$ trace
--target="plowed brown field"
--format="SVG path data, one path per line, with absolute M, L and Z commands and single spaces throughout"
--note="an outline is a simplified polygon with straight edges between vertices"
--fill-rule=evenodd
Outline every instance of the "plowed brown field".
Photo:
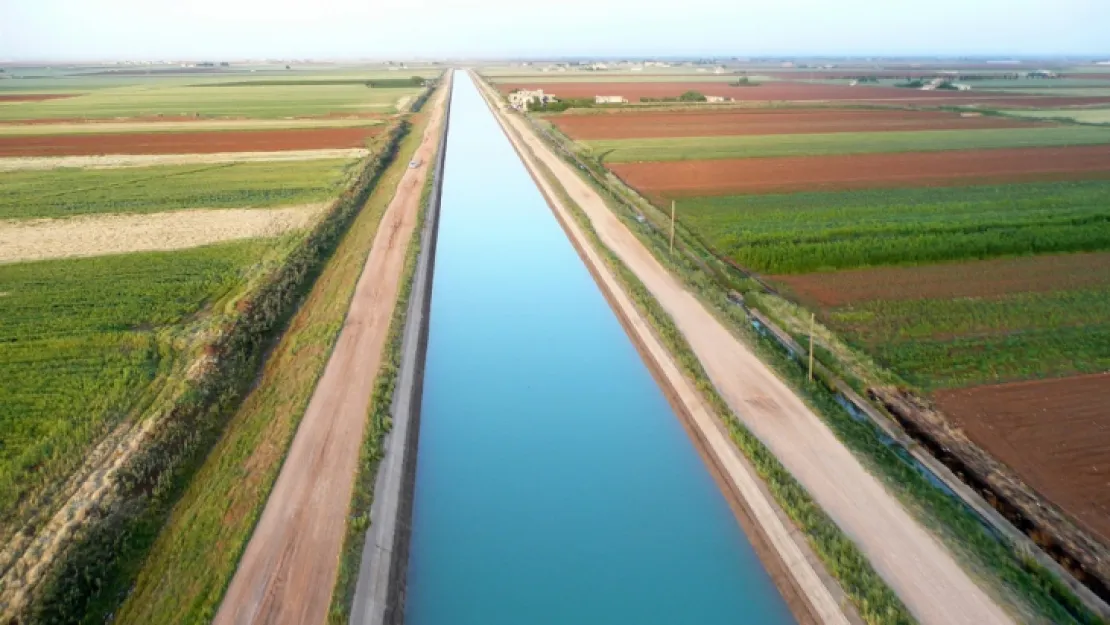
M 1110 253 L 1100 252 L 1022 257 L 908 267 L 892 267 L 794 275 L 770 276 L 772 281 L 786 285 L 805 302 L 824 307 L 837 307 L 849 304 L 876 300 L 893 301 L 971 297 L 990 298 L 1014 293 L 1071 290 L 1110 286 Z
M 78 94 L 0 94 L 0 102 L 31 102 L 70 98 Z
M 905 131 L 1029 127 L 1033 125 L 1017 119 L 985 116 L 964 118 L 955 113 L 932 111 L 850 109 L 785 110 L 781 109 L 751 109 L 746 111 L 661 113 L 617 113 L 555 116 L 550 120 L 569 137 L 579 140 L 672 137 L 795 134 L 870 131 Z
M 541 89 L 560 98 L 593 98 L 598 95 L 621 95 L 634 104 L 642 97 L 661 98 L 678 96 L 687 91 L 697 91 L 703 94 L 729 97 L 739 101 L 823 101 L 886 102 L 910 104 L 959 105 L 980 103 L 1009 107 L 1051 107 L 1110 103 L 1110 97 L 1066 97 L 1022 95 L 988 92 L 926 91 L 888 87 L 851 86 L 793 82 L 770 82 L 751 87 L 734 87 L 722 82 L 587 82 L 541 83 L 515 82 L 497 84 L 498 88 L 506 94 L 515 89 Z
M 249 131 L 175 132 L 156 133 L 86 134 L 0 137 L 0 157 L 67 156 L 81 156 L 115 154 L 207 154 L 214 153 L 286 151 L 364 147 L 367 138 L 381 131 L 381 127 L 360 127 Z
M 939 407 L 975 442 L 1015 470 L 1032 488 L 1070 513 L 1079 523 L 1110 542 L 1110 372 L 1093 375 L 942 391 L 936 397 Z
M 1110 145 L 1055 148 L 1033 148 L 900 153 L 633 163 L 612 164 L 611 169 L 632 186 L 654 197 L 784 192 L 803 190 L 837 190 L 871 188 L 910 187 L 1088 179 L 1110 177 Z

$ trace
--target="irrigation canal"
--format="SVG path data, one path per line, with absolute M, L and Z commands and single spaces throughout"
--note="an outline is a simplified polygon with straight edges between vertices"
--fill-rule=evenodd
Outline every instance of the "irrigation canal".
M 728 504 L 661 391 L 469 77 L 459 71 L 454 86 L 434 278 L 421 416 L 406 609 L 408 625 L 633 624 L 776 624 L 794 622 L 786 604 L 759 561 Z

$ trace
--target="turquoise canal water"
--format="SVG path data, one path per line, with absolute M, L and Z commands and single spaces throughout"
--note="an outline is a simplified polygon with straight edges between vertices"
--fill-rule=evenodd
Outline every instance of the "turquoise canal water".
M 690 439 L 468 76 L 458 72 L 454 88 L 433 288 L 420 436 L 406 614 L 407 625 L 772 625 L 794 622 Z

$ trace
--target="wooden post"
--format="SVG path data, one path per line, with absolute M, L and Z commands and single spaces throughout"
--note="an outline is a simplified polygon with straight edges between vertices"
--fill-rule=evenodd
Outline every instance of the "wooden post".
M 814 337 L 813 337 L 815 326 L 815 313 L 811 313 L 811 319 L 809 347 L 809 353 L 808 376 L 809 381 L 813 382 L 814 349 Z
M 673 249 L 675 226 L 675 201 L 672 199 L 671 223 L 670 234 L 670 252 L 673 256 Z

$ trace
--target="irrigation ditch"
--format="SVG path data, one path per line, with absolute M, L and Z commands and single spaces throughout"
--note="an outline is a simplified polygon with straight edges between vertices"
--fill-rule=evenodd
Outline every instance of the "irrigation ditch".
M 954 455 L 905 416 L 905 411 L 921 409 L 905 402 L 895 403 L 891 396 L 878 393 L 820 361 L 814 363 L 814 383 L 805 383 L 806 352 L 793 335 L 780 327 L 770 316 L 747 300 L 741 291 L 781 295 L 756 275 L 721 257 L 681 226 L 673 244 L 678 254 L 668 258 L 669 223 L 663 213 L 621 182 L 610 178 L 601 165 L 582 158 L 568 140 L 527 114 L 522 116 L 545 142 L 609 201 L 610 208 L 640 240 L 650 239 L 656 258 L 674 271 L 705 300 L 707 287 L 713 294 L 712 310 L 735 330 L 741 324 L 762 339 L 765 354 L 779 373 L 793 379 L 793 386 L 808 397 L 827 421 L 831 411 L 841 413 L 861 427 L 851 429 L 868 440 L 850 441 L 843 426 L 833 428 L 857 455 L 864 456 L 868 466 L 883 473 L 887 484 L 911 471 L 921 482 L 903 489 L 899 498 L 929 512 L 929 524 L 958 540 L 968 529 L 967 519 L 973 520 L 977 536 L 968 538 L 972 560 L 992 571 L 1004 583 L 1033 596 L 1020 597 L 1055 622 L 1098 623 L 1110 618 L 1105 586 L 1084 571 L 1078 559 L 1046 542 L 1044 532 L 996 489 L 990 487 Z M 991 544 L 985 543 L 979 533 L 988 537 Z M 999 547 L 1009 555 L 1000 558 Z M 887 450 L 879 451 L 872 442 Z
M 428 343 L 429 319 L 444 167 L 450 118 L 452 77 L 444 82 L 445 96 L 443 119 L 433 175 L 427 197 L 419 249 L 414 272 L 409 281 L 403 329 L 400 339 L 400 366 L 393 374 L 395 382 L 382 446 L 384 451 L 377 468 L 370 511 L 371 524 L 366 531 L 348 621 L 354 625 L 393 625 L 403 623 L 416 468 L 425 357 Z M 392 336 L 389 345 L 394 345 L 396 338 Z

